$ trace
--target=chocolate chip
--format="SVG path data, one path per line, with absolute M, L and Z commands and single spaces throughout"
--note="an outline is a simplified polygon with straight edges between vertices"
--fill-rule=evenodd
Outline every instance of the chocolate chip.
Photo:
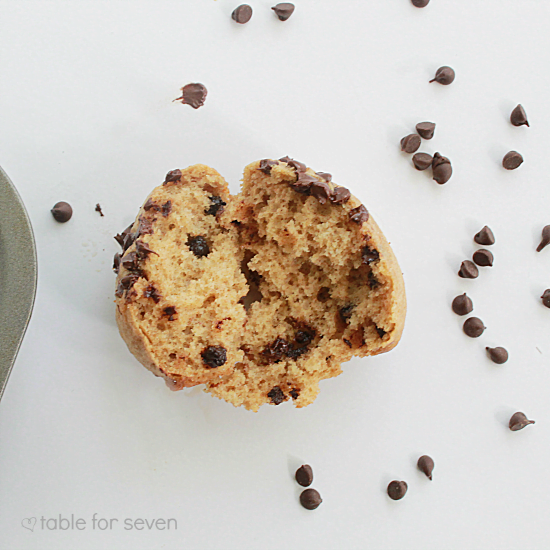
M 546 289 L 541 297 L 543 305 L 547 307 L 548 308 L 550 308 L 550 289 Z
M 139 278 L 139 275 L 135 273 L 130 273 L 132 274 L 127 275 L 121 279 L 117 287 L 115 294 L 117 297 L 121 297 L 124 292 L 132 288 L 135 283 Z
M 534 421 L 528 419 L 524 413 L 520 412 L 516 412 L 511 416 L 509 423 L 509 429 L 512 431 L 517 431 L 522 429 L 528 425 L 536 423 Z
M 512 124 L 517 127 L 524 125 L 529 126 L 526 113 L 524 109 L 521 104 L 518 104 L 511 113 L 510 120 Z
M 452 175 L 452 168 L 449 158 L 442 156 L 437 151 L 434 155 L 432 163 L 433 173 L 433 178 L 437 183 L 441 184 L 445 184 L 449 180 Z
M 449 85 L 454 81 L 455 77 L 455 71 L 451 67 L 445 66 L 441 66 L 443 67 L 438 68 L 435 75 L 433 79 L 428 82 L 437 82 L 443 85 Z
M 118 253 L 117 252 L 114 256 L 113 266 L 113 270 L 118 274 L 120 267 L 121 259 L 121 255 Z
M 290 3 L 280 3 L 275 6 L 271 8 L 275 13 L 280 21 L 284 21 L 288 20 L 293 13 L 295 9 L 294 4 Z
M 322 502 L 322 499 L 318 491 L 310 488 L 303 491 L 300 496 L 300 502 L 303 507 L 308 510 L 313 510 L 319 507 Z
M 344 204 L 350 199 L 351 195 L 350 191 L 344 187 L 336 187 L 330 197 L 330 201 L 334 204 L 339 205 Z
M 208 93 L 206 88 L 203 84 L 199 83 L 191 83 L 181 88 L 182 96 L 172 101 L 177 101 L 181 100 L 181 103 L 190 105 L 192 108 L 197 109 L 204 105 L 207 94 Z
M 481 249 L 476 251 L 473 255 L 473 261 L 479 266 L 493 266 L 494 257 L 492 253 L 488 250 L 484 249 Z
M 312 329 L 308 330 L 298 330 L 295 336 L 295 342 L 299 344 L 308 344 L 314 339 L 316 332 L 315 330 Z
M 51 211 L 52 214 L 55 220 L 60 223 L 65 223 L 71 219 L 73 212 L 72 207 L 66 202 L 61 201 L 55 204 Z
M 426 455 L 422 455 L 418 460 L 417 465 L 420 470 L 432 481 L 432 474 L 434 467 L 434 462 L 432 458 Z
M 260 161 L 258 169 L 267 175 L 271 175 L 272 167 L 278 165 L 278 161 L 274 161 L 269 159 L 264 159 Z
M 162 204 L 161 208 L 161 212 L 163 216 L 163 217 L 167 217 L 170 214 L 172 206 L 172 203 L 169 199 L 166 203 Z
M 297 399 L 299 396 L 299 390 L 296 388 L 292 388 L 289 393 L 293 400 Z
M 411 0 L 411 2 L 415 7 L 422 8 L 426 7 L 429 3 L 430 0 Z
M 473 305 L 472 300 L 468 297 L 466 293 L 455 297 L 452 303 L 452 310 L 458 315 L 462 316 L 467 314 L 473 311 Z
M 99 203 L 97 203 L 95 207 L 95 211 L 99 213 L 101 217 L 104 217 L 104 215 L 102 211 L 102 209 Z
M 122 266 L 129 271 L 136 272 L 140 272 L 138 264 L 139 260 L 137 255 L 135 251 L 126 254 L 122 259 Z
M 216 216 L 219 210 L 226 206 L 226 202 L 224 202 L 220 196 L 210 196 L 209 199 L 211 203 L 211 204 L 207 210 L 205 210 L 205 214 L 210 215 Z
M 285 401 L 285 396 L 283 392 L 279 386 L 274 386 L 267 395 L 271 400 L 271 401 L 274 405 L 278 405 Z
M 295 478 L 298 484 L 304 487 L 309 487 L 313 481 L 313 472 L 311 466 L 306 464 L 301 466 L 295 473 Z
M 124 252 L 132 245 L 136 238 L 136 234 L 134 233 L 129 233 L 125 236 L 123 244 L 123 250 Z
M 130 224 L 121 234 L 117 234 L 114 238 L 121 247 L 124 248 L 124 244 L 126 237 L 130 232 L 134 224 Z
M 325 182 L 321 182 L 316 178 L 304 172 L 299 171 L 298 174 L 297 180 L 289 185 L 297 192 L 306 194 L 310 193 L 312 185 L 316 185 Z
M 174 169 L 166 174 L 163 184 L 180 181 L 182 176 L 182 173 L 180 169 Z
M 401 151 L 408 153 L 413 153 L 417 151 L 421 144 L 421 139 L 419 135 L 415 134 L 410 134 L 401 139 Z
M 339 315 L 341 319 L 344 323 L 348 323 L 348 322 L 352 315 L 354 307 L 356 306 L 354 304 L 350 304 L 343 307 L 339 309 Z
M 317 181 L 311 185 L 310 190 L 311 195 L 317 199 L 320 204 L 326 204 L 327 200 L 331 199 L 332 191 L 328 184 L 324 181 Z
M 290 345 L 288 341 L 280 337 L 277 338 L 260 353 L 268 363 L 277 363 L 287 354 L 290 349 Z
M 462 278 L 473 279 L 477 278 L 479 274 L 479 271 L 476 265 L 470 260 L 467 260 L 462 262 L 458 275 Z
M 550 225 L 548 225 L 543 228 L 542 233 L 542 239 L 536 250 L 539 252 L 543 250 L 549 243 L 550 245 Z
M 167 316 L 169 321 L 173 321 L 177 318 L 175 317 L 177 313 L 175 306 L 168 306 L 164 308 L 163 307 L 163 312 L 162 316 Z
M 149 254 L 154 254 L 158 256 L 160 255 L 157 253 L 149 247 L 149 245 L 140 240 L 137 240 L 135 244 L 136 244 L 136 252 L 137 254 L 139 259 L 142 260 L 147 258 Z
M 150 234 L 154 233 L 153 227 L 153 223 L 154 219 L 153 220 L 143 217 L 145 216 L 140 216 L 137 230 L 134 236 L 133 235 L 134 239 L 142 235 Z
M 360 206 L 349 211 L 348 216 L 349 220 L 357 224 L 361 225 L 369 219 L 369 213 L 365 206 L 361 204 Z
M 379 337 L 382 338 L 388 333 L 383 329 L 379 327 L 375 326 L 377 327 L 375 327 Z
M 507 170 L 513 170 L 518 168 L 523 162 L 523 158 L 521 154 L 515 151 L 509 151 L 504 157 L 502 163 L 503 167 Z
M 420 137 L 424 139 L 429 140 L 433 138 L 435 130 L 436 124 L 431 122 L 421 122 L 416 125 L 416 130 Z
M 495 239 L 494 235 L 492 231 L 488 226 L 484 226 L 474 237 L 474 241 L 478 244 L 487 246 L 495 243 Z
M 305 172 L 307 168 L 306 165 L 287 156 L 283 157 L 278 160 L 286 163 L 292 167 L 298 172 Z
M 398 500 L 402 499 L 405 495 L 407 491 L 408 487 L 407 483 L 404 481 L 399 481 L 395 480 L 390 482 L 387 489 L 388 496 L 393 500 Z
M 231 18 L 235 21 L 240 24 L 244 24 L 248 22 L 251 18 L 253 12 L 251 6 L 243 4 L 236 7 L 232 13 Z
M 372 271 L 368 273 L 367 282 L 368 285 L 371 290 L 376 289 L 379 285 L 380 284 L 373 272 Z
M 506 349 L 502 347 L 496 347 L 494 348 L 486 347 L 487 352 L 489 357 L 494 363 L 498 364 L 502 364 L 506 363 L 509 357 L 508 353 Z
M 344 343 L 350 348 L 352 348 L 352 343 L 347 339 L 343 338 Z
M 208 346 L 201 354 L 202 359 L 205 365 L 209 368 L 216 368 L 224 365 L 227 359 L 227 353 L 225 348 L 221 346 Z
M 210 251 L 208 244 L 206 240 L 203 236 L 189 236 L 186 244 L 196 257 L 207 257 Z
M 478 318 L 476 317 L 471 317 L 464 322 L 463 329 L 464 333 L 468 336 L 472 338 L 476 338 L 482 335 L 486 327 L 482 324 L 484 323 Z
M 372 249 L 367 246 L 365 246 L 362 251 L 362 262 L 367 265 L 375 261 L 379 260 L 379 253 L 376 249 Z
M 149 284 L 144 291 L 143 296 L 146 298 L 152 298 L 155 303 L 159 303 L 160 299 L 162 295 L 159 292 L 154 286 L 155 285 Z
M 432 156 L 426 153 L 415 153 L 412 158 L 413 165 L 417 170 L 421 171 L 425 170 L 431 166 L 432 166 L 433 158 Z
M 332 174 L 323 172 L 316 172 L 317 176 L 318 176 L 328 182 L 330 182 L 332 179 Z

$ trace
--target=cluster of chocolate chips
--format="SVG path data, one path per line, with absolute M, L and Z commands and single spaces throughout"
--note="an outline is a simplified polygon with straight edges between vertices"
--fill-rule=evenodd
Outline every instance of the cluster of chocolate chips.
M 473 257 L 473 262 L 469 260 L 463 261 L 458 274 L 461 278 L 474 279 L 478 277 L 479 273 L 478 266 L 493 266 L 493 254 L 488 250 L 483 248 L 474 252 Z M 478 317 L 470 317 L 463 323 L 463 330 L 466 335 L 472 338 L 477 338 L 482 335 L 486 327 Z M 455 313 L 460 316 L 467 315 L 473 311 L 473 301 L 465 294 L 456 297 L 452 303 L 452 308 Z M 495 244 L 495 238 L 493 232 L 488 226 L 484 226 L 474 237 L 474 241 L 478 244 L 484 246 L 489 246 Z M 492 348 L 486 347 L 487 351 L 490 358 L 496 363 L 503 364 L 508 358 L 508 352 L 503 348 Z
M 242 4 L 233 10 L 231 17 L 237 24 L 244 24 L 251 20 L 253 12 L 252 7 L 247 4 Z M 280 21 L 287 21 L 293 13 L 295 9 L 294 3 L 280 3 L 271 8 Z
M 346 188 L 342 186 L 337 186 L 332 183 L 332 174 L 324 172 L 315 172 L 315 176 L 308 174 L 306 165 L 287 156 L 281 158 L 277 161 L 266 159 L 261 160 L 259 164 L 258 169 L 269 176 L 273 167 L 279 164 L 279 162 L 284 162 L 293 168 L 296 174 L 296 180 L 288 184 L 298 193 L 315 197 L 321 205 L 328 203 L 335 205 L 342 205 L 348 202 L 351 197 L 350 191 Z M 361 225 L 369 219 L 369 212 L 363 204 L 349 211 L 348 217 L 351 222 Z M 366 263 L 379 259 L 378 252 L 372 249 L 371 254 L 376 255 L 363 260 Z
M 518 168 L 523 162 L 523 157 L 518 151 L 510 151 L 503 156 L 502 165 L 506 170 L 513 170 Z M 522 105 L 518 104 L 511 113 L 510 120 L 511 124 L 517 127 L 525 125 L 529 128 L 529 124 L 526 113 Z
M 544 248 L 550 244 L 550 225 L 548 225 L 543 228 L 542 233 L 541 241 L 537 248 L 537 252 L 541 252 Z M 541 297 L 543 305 L 548 308 L 550 308 L 550 289 L 546 289 Z
M 300 502 L 303 507 L 308 510 L 313 510 L 319 507 L 322 502 L 322 498 L 317 490 L 309 488 L 301 492 L 300 498 Z M 313 481 L 313 472 L 311 466 L 306 464 L 301 466 L 295 473 L 295 479 L 298 484 L 303 487 L 309 487 Z
M 390 482 L 387 488 L 387 495 L 393 500 L 401 500 L 407 492 L 408 488 L 408 484 L 404 481 L 395 480 Z M 423 455 L 418 459 L 417 464 L 418 469 L 425 474 L 425 475 L 431 481 L 434 468 L 434 461 L 429 455 Z
M 426 140 L 431 140 L 434 135 L 436 124 L 431 122 L 421 122 L 416 125 L 416 134 L 410 134 L 401 139 L 401 150 L 406 153 L 410 154 L 415 153 L 412 158 L 413 165 L 417 170 L 423 171 L 432 166 L 432 174 L 435 181 L 440 184 L 444 184 L 448 182 L 452 175 L 452 167 L 449 159 L 436 152 L 433 157 L 429 153 L 416 152 L 420 147 L 422 138 Z

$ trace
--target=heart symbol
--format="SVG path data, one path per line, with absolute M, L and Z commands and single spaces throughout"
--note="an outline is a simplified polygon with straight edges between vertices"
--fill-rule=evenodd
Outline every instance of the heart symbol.
M 22 526 L 27 529 L 33 532 L 37 521 L 38 520 L 34 517 L 30 518 L 24 518 L 22 521 Z

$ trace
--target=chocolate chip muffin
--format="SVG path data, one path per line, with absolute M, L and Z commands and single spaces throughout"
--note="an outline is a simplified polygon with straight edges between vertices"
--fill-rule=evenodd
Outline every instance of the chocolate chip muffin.
M 237 234 L 222 227 L 217 220 L 229 199 L 227 184 L 217 172 L 203 165 L 196 165 L 182 171 L 175 170 L 166 175 L 165 182 L 154 190 L 140 209 L 136 221 L 117 238 L 123 249 L 122 255 L 115 256 L 115 268 L 118 272 L 116 295 L 116 317 L 120 332 L 130 350 L 140 362 L 154 373 L 163 377 L 173 390 L 217 380 L 230 374 L 243 356 L 240 340 L 246 320 L 246 312 L 239 299 L 247 293 L 246 280 L 240 268 Z
M 203 166 L 192 167 L 166 179 L 173 180 L 156 189 L 141 210 L 133 227 L 119 238 L 125 248 L 118 277 L 117 316 L 122 335 L 137 358 L 155 373 L 165 377 L 175 389 L 205 382 L 206 391 L 237 406 L 256 411 L 265 403 L 277 405 L 291 399 L 298 408 L 310 404 L 319 392 L 318 381 L 341 374 L 341 364 L 354 356 L 375 355 L 392 349 L 402 336 L 406 307 L 403 279 L 393 252 L 366 208 L 345 188 L 332 183 L 330 174 L 316 172 L 287 157 L 277 160 L 264 159 L 246 167 L 241 194 L 229 197 L 225 183 L 217 173 Z M 153 304 L 146 291 L 151 285 L 171 298 Z M 162 313 L 165 307 L 176 307 L 176 326 Z M 185 269 L 174 269 L 180 249 L 185 258 Z M 201 282 L 209 283 L 211 302 L 201 292 Z M 163 215 L 163 204 L 170 199 L 173 203 L 171 214 Z M 222 254 L 211 268 L 208 264 L 214 249 Z M 188 259 L 182 243 L 197 250 Z M 222 354 L 226 360 L 219 367 L 207 364 L 221 362 Z M 145 209 L 152 201 L 159 210 Z M 159 322 L 167 329 L 153 331 Z M 216 214 L 208 214 L 208 200 Z M 133 267 L 132 252 L 139 262 Z M 140 336 L 144 325 L 148 337 Z M 223 331 L 215 329 L 221 320 Z M 143 252 L 142 243 L 152 250 Z M 199 272 L 188 267 L 200 265 Z M 190 239 L 202 236 L 205 242 Z M 205 307 L 192 309 L 198 303 Z

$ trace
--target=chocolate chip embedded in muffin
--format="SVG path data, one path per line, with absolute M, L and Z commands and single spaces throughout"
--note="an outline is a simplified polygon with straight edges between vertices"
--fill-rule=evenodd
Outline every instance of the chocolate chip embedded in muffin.
M 279 164 L 279 162 L 274 160 L 268 159 L 264 159 L 260 161 L 258 169 L 267 175 L 270 175 L 273 167 Z
M 280 361 L 288 352 L 290 348 L 290 345 L 288 341 L 279 337 L 264 349 L 261 354 L 265 360 L 269 363 L 276 363 Z
M 272 404 L 276 405 L 280 404 L 286 400 L 286 398 L 283 392 L 279 386 L 274 386 L 267 395 L 270 399 L 272 403 Z
M 162 316 L 168 318 L 168 321 L 172 321 L 176 320 L 176 316 L 177 312 L 175 307 L 173 306 L 168 306 L 163 308 L 163 312 Z
M 205 210 L 205 214 L 213 216 L 216 216 L 220 210 L 227 204 L 220 196 L 210 196 L 209 199 L 211 204 L 207 210 Z
M 328 200 L 332 200 L 332 191 L 329 185 L 324 181 L 317 181 L 311 184 L 310 190 L 310 194 L 316 198 L 320 204 L 325 204 Z
M 208 244 L 206 240 L 203 236 L 189 236 L 188 240 L 186 244 L 196 257 L 206 257 L 210 253 L 210 249 Z
M 368 246 L 365 246 L 362 251 L 362 259 L 363 263 L 368 265 L 369 264 L 373 262 L 378 261 L 380 257 L 378 251 L 374 249 L 372 249 Z
M 363 204 L 349 211 L 348 216 L 349 220 L 355 223 L 360 225 L 368 220 L 369 216 L 369 212 Z
M 120 253 L 116 253 L 114 256 L 113 265 L 113 271 L 118 274 L 119 272 L 121 261 L 121 257 Z
M 202 359 L 205 365 L 209 368 L 217 368 L 225 364 L 227 357 L 226 349 L 221 346 L 208 346 L 201 354 Z
M 182 173 L 183 172 L 179 169 L 174 169 L 176 170 L 169 171 L 166 175 L 163 184 L 172 183 L 176 182 L 181 181 Z
M 145 289 L 143 294 L 145 298 L 151 298 L 155 303 L 159 303 L 161 296 L 160 292 L 157 290 L 153 284 L 149 284 Z
M 339 313 L 341 320 L 345 323 L 347 323 L 351 317 L 355 306 L 354 304 L 350 304 L 340 308 Z
M 344 187 L 336 187 L 330 197 L 330 201 L 334 204 L 339 205 L 344 204 L 350 199 L 351 195 L 350 191 Z

